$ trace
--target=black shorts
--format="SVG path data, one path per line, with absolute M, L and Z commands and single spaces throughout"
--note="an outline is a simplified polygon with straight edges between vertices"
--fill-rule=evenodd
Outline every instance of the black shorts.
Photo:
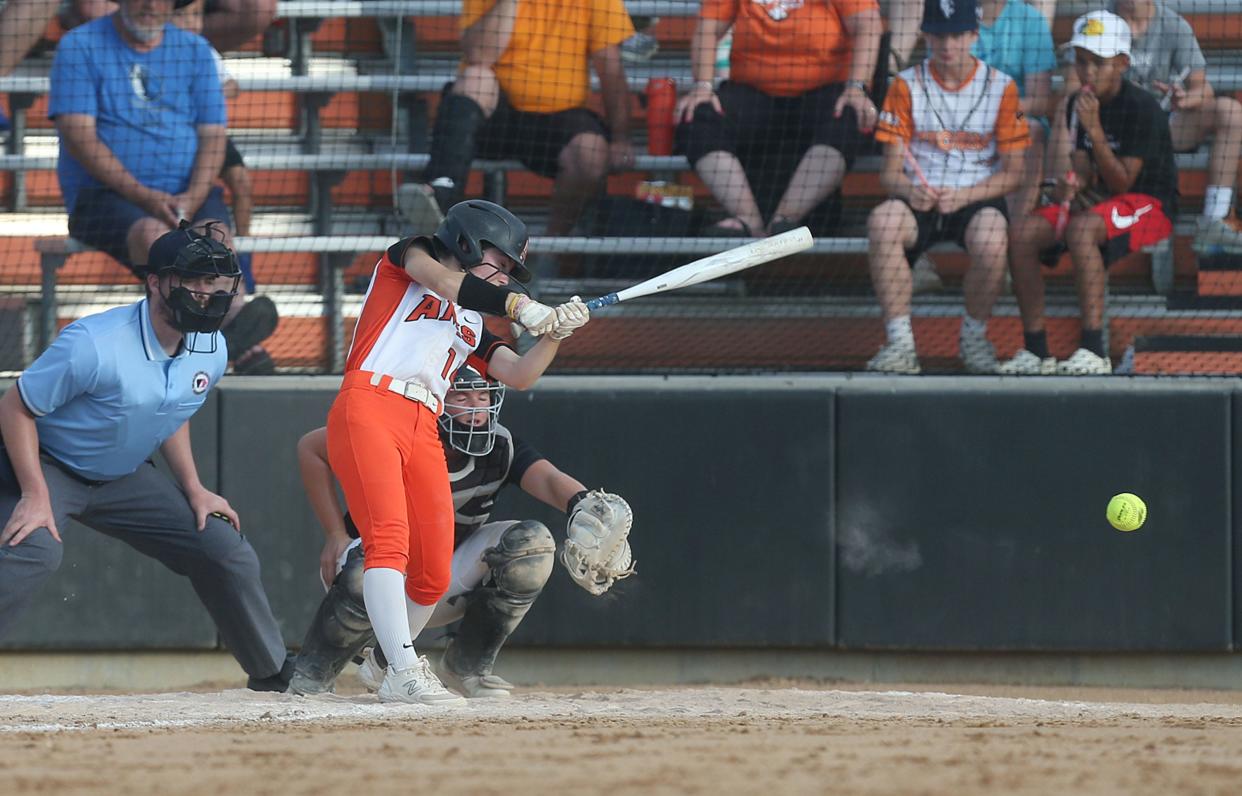
M 226 138 L 226 150 L 224 160 L 220 175 L 222 176 L 231 168 L 245 165 L 242 155 L 235 145 L 231 138 Z
M 1008 221 L 1007 206 L 1004 197 L 997 197 L 968 205 L 946 216 L 936 211 L 916 211 L 911 207 L 918 229 L 915 245 L 905 250 L 907 258 L 912 267 L 920 256 L 936 243 L 947 241 L 953 242 L 966 249 L 965 235 L 967 227 L 976 214 L 985 209 L 992 208 L 996 210 Z M 902 200 L 909 208 L 909 202 Z
M 835 105 L 844 88 L 843 83 L 829 84 L 795 97 L 774 97 L 748 85 L 725 81 L 716 92 L 724 113 L 723 117 L 707 103 L 696 107 L 691 123 L 678 125 L 676 135 L 678 148 L 692 165 L 710 152 L 725 151 L 734 154 L 745 164 L 783 154 L 799 158 L 814 144 L 826 145 L 838 151 L 844 158 L 848 169 L 869 137 L 858 131 L 858 120 L 852 108 L 846 107 L 839 119 L 834 117 Z
M 554 178 L 559 170 L 558 157 L 575 136 L 585 133 L 594 133 L 609 139 L 608 129 L 599 115 L 586 108 L 575 108 L 552 113 L 536 113 L 520 111 L 513 107 L 502 92 L 496 110 L 478 131 L 476 157 L 493 160 L 516 159 L 541 176 Z

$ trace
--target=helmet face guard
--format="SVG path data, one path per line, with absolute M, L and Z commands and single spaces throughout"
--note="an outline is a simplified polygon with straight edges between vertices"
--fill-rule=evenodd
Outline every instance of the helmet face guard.
M 499 412 L 505 396 L 505 388 L 502 384 L 483 378 L 478 372 L 464 365 L 456 374 L 444 402 L 444 409 L 438 420 L 443 436 L 453 449 L 472 456 L 485 456 L 494 449 Z M 472 401 L 462 403 L 460 393 L 486 392 L 488 398 L 487 405 L 477 405 Z
M 189 228 L 188 222 L 182 222 L 181 227 L 164 235 L 153 244 L 148 268 L 159 276 L 161 297 L 169 310 L 174 328 L 186 335 L 186 348 L 192 352 L 211 353 L 216 350 L 215 332 L 219 330 L 239 290 L 241 272 L 235 253 L 222 243 L 223 231 L 210 224 L 202 235 Z M 200 334 L 210 334 L 209 347 L 202 349 L 195 347 Z
M 482 263 L 485 246 L 495 248 L 515 262 L 510 276 L 519 283 L 528 283 L 533 276 L 525 264 L 529 240 L 526 225 L 511 212 L 497 204 L 483 200 L 467 200 L 451 207 L 433 238 L 467 270 Z

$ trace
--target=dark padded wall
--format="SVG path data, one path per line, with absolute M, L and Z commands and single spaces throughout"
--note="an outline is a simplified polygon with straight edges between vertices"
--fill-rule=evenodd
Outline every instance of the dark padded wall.
M 300 389 L 288 386 L 293 380 L 238 379 L 222 392 L 221 437 L 224 454 L 221 469 L 221 490 L 241 516 L 244 533 L 259 554 L 264 585 L 287 644 L 299 645 L 324 592 L 316 574 L 324 535 L 306 499 L 297 464 L 296 443 L 305 432 L 326 424 L 326 414 L 337 391 L 328 380 L 316 380 L 317 389 Z
M 186 579 L 172 573 L 159 563 L 130 549 L 127 545 L 74 522 L 60 530 L 65 547 L 61 569 L 47 580 L 27 611 L 0 643 L 0 648 L 213 648 L 218 643 L 214 626 Z M 191 422 L 192 442 L 202 482 L 209 488 L 214 488 L 218 454 L 216 418 L 220 395 L 215 390 Z
M 842 544 L 838 589 L 838 640 L 845 647 L 1058 650 L 1225 650 L 1231 641 L 1230 440 L 1230 397 L 1227 392 L 1189 389 L 1119 390 L 1110 384 L 1053 394 L 960 381 L 952 386 L 902 391 L 848 387 L 838 392 L 838 534 Z M 1103 517 L 1109 497 L 1125 490 L 1145 497 L 1151 514 L 1142 530 L 1127 534 L 1113 530 Z
M 504 407 L 505 422 L 561 468 L 592 488 L 605 487 L 629 500 L 636 516 L 632 538 L 639 573 L 599 599 L 577 587 L 558 563 L 549 587 L 518 631 L 514 642 L 545 645 L 625 644 L 657 646 L 762 645 L 826 645 L 833 641 L 832 526 L 830 498 L 833 396 L 830 391 L 686 390 L 658 386 L 642 390 L 540 390 L 524 394 L 511 391 Z M 558 541 L 564 538 L 565 517 L 511 488 L 494 516 L 513 519 L 534 515 L 548 523 Z

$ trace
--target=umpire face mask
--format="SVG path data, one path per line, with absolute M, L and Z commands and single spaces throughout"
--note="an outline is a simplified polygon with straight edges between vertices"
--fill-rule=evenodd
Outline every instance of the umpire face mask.
M 503 385 L 480 378 L 467 381 L 459 378 L 445 395 L 444 410 L 439 419 L 442 436 L 453 449 L 471 456 L 483 456 L 489 454 L 494 448 L 499 411 L 504 399 L 505 389 Z

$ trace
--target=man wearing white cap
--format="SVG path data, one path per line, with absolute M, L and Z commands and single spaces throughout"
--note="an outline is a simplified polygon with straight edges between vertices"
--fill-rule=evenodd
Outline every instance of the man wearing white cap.
M 1154 97 L 1123 78 L 1130 64 L 1131 29 L 1122 18 L 1104 10 L 1082 16 L 1074 24 L 1075 69 L 1082 88 L 1068 99 L 1066 114 L 1073 147 L 1072 172 L 1059 180 L 1050 203 L 1014 225 L 1010 248 L 1010 265 L 1024 328 L 1024 348 L 1000 369 L 1002 373 L 1094 375 L 1111 373 L 1112 367 L 1103 340 L 1104 297 L 1109 265 L 1171 236 L 1177 198 L 1177 174 L 1168 120 Z M 1067 245 L 1075 268 L 1082 319 L 1081 345 L 1068 360 L 1058 363 L 1049 355 L 1044 320 L 1044 290 L 1040 263 L 1053 264 Z

